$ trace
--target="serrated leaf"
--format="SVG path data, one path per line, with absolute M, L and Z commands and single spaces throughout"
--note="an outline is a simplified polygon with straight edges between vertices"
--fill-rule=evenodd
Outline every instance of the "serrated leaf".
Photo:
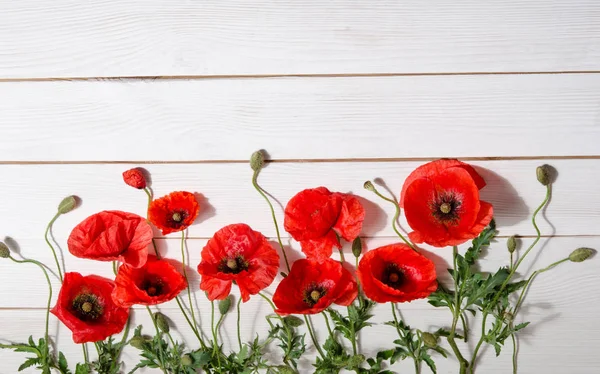
M 39 358 L 28 358 L 24 363 L 19 366 L 18 371 L 22 371 L 34 365 L 40 364 L 41 363 Z
M 421 357 L 421 359 L 425 362 L 432 372 L 432 373 L 437 374 L 437 371 L 435 363 L 431 357 L 426 352 L 422 352 Z

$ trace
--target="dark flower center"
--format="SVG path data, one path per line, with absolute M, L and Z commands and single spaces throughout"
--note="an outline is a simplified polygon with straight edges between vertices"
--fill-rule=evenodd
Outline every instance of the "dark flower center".
M 304 291 L 303 300 L 305 303 L 311 307 L 315 305 L 327 292 L 327 290 L 325 287 L 313 283 Z
M 403 284 L 405 280 L 405 276 L 403 271 L 395 264 L 391 263 L 386 266 L 382 275 L 381 281 L 385 284 L 391 287 L 396 289 L 400 288 Z
M 140 289 L 145 291 L 148 295 L 152 297 L 161 295 L 163 293 L 165 286 L 164 288 L 164 283 L 161 279 L 157 278 L 150 278 L 148 279 L 144 279 L 144 280 L 140 286 Z
M 72 311 L 75 316 L 79 319 L 83 321 L 88 322 L 94 321 L 101 317 L 103 313 L 103 308 L 95 294 L 86 294 L 81 294 L 75 297 L 72 302 Z
M 434 201 L 429 205 L 433 216 L 437 221 L 445 225 L 457 225 L 460 219 L 461 207 L 461 202 L 456 195 L 452 193 L 445 192 L 439 194 Z
M 177 209 L 179 210 L 174 210 L 170 212 L 170 216 L 167 216 L 167 220 L 166 225 L 172 228 L 177 229 L 184 225 L 184 221 L 189 215 L 188 211 L 183 209 Z
M 237 274 L 248 269 L 250 264 L 245 260 L 243 256 L 239 255 L 233 258 L 225 258 L 221 260 L 221 262 L 218 266 L 218 271 L 228 274 Z

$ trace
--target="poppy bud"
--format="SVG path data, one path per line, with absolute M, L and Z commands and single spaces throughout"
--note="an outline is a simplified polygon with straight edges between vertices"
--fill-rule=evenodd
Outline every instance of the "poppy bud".
M 159 312 L 154 313 L 154 317 L 157 327 L 162 331 L 166 333 L 169 333 L 170 329 L 169 325 L 165 316 L 165 315 Z
M 374 192 L 375 192 L 375 188 L 372 182 L 370 181 L 365 181 L 363 185 L 364 189 Z
M 507 241 L 507 247 L 509 252 L 512 253 L 516 250 L 517 245 L 517 241 L 515 236 L 514 235 L 510 237 L 509 237 Z
M 594 249 L 582 247 L 575 250 L 569 255 L 569 260 L 572 262 L 582 262 L 586 260 L 596 253 Z
M 360 237 L 356 237 L 352 243 L 352 252 L 353 254 L 356 258 L 360 257 L 360 256 L 362 252 L 362 243 Z
M 144 345 L 146 342 L 144 338 L 140 336 L 135 336 L 130 340 L 129 344 L 135 348 L 142 350 L 144 347 Z
M 190 366 L 193 364 L 193 360 L 191 356 L 188 354 L 186 354 L 181 357 L 181 364 L 184 366 Z
M 536 173 L 537 179 L 541 184 L 545 186 L 551 183 L 551 170 L 550 166 L 547 165 L 537 166 Z
M 251 156 L 250 161 L 250 165 L 251 167 L 255 172 L 261 170 L 264 165 L 264 156 L 263 152 L 259 150 L 259 151 L 254 152 Z
M 229 296 L 224 299 L 219 301 L 218 307 L 221 314 L 221 315 L 225 315 L 229 310 L 231 305 L 231 297 Z
M 58 212 L 61 214 L 65 214 L 73 210 L 76 206 L 76 200 L 74 196 L 68 196 L 61 201 L 58 207 Z
M 291 315 L 289 315 L 283 318 L 285 324 L 291 327 L 298 327 L 302 325 L 303 323 L 303 321 L 299 318 L 295 316 Z
M 147 185 L 145 177 L 141 169 L 137 168 L 133 168 L 126 171 L 122 174 L 124 182 L 128 185 L 137 189 L 144 189 Z
M 8 247 L 2 242 L 0 242 L 0 258 L 6 258 L 10 257 L 10 251 Z
M 428 332 L 423 332 L 422 335 L 423 341 L 426 346 L 430 348 L 434 348 L 437 347 L 438 343 L 438 338 L 434 335 Z
M 361 354 L 357 354 L 350 357 L 348 361 L 348 368 L 358 368 L 365 360 L 365 356 Z

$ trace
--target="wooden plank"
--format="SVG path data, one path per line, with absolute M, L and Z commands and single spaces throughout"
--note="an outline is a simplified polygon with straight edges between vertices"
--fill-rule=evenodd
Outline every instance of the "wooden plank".
M 121 175 L 123 171 L 136 165 L 0 165 L 0 174 L 5 182 L 2 188 L 0 215 L 4 220 L 0 229 L 0 237 L 9 236 L 17 239 L 38 238 L 43 245 L 42 235 L 58 204 L 63 197 L 74 194 L 82 199 L 81 207 L 59 219 L 54 226 L 53 232 L 57 241 L 64 244 L 73 227 L 88 216 L 99 211 L 117 209 L 145 215 L 147 199 L 144 193 L 124 184 Z M 528 160 L 524 161 L 482 161 L 472 162 L 489 184 L 481 193 L 483 200 L 491 202 L 495 207 L 495 217 L 503 235 L 535 235 L 530 221 L 531 215 L 544 198 L 545 190 L 535 178 L 535 167 L 544 162 L 550 162 L 557 170 L 559 175 L 554 186 L 553 198 L 545 213 L 538 221 L 544 235 L 598 235 L 600 224 L 600 197 L 597 193 L 600 176 L 592 171 L 600 169 L 600 160 L 561 160 L 545 161 Z M 167 165 L 145 165 L 152 176 L 152 185 L 157 197 L 180 189 L 202 194 L 202 212 L 197 222 L 189 228 L 189 236 L 209 238 L 224 225 L 243 221 L 272 238 L 276 235 L 269 208 L 251 184 L 252 171 L 248 164 L 223 164 Z M 363 182 L 368 179 L 382 178 L 397 199 L 405 179 L 421 162 L 351 162 L 347 163 L 272 163 L 260 175 L 260 184 L 285 206 L 290 198 L 302 189 L 325 186 L 334 191 L 351 192 L 361 197 L 367 215 L 363 230 L 363 236 L 395 236 L 391 226 L 394 207 L 363 188 Z M 283 207 L 275 203 L 275 209 L 279 224 L 283 225 Z M 400 223 L 404 229 L 409 229 L 403 218 Z M 177 238 L 179 234 L 173 234 L 169 237 Z
M 600 296 L 594 289 L 600 278 L 595 260 L 579 264 L 565 263 L 548 274 L 541 275 L 533 285 L 517 321 L 532 321 L 531 325 L 522 333 L 520 341 L 520 371 L 528 373 L 543 370 L 548 373 L 589 373 L 589 368 L 600 365 L 598 356 L 589 354 L 586 350 L 600 348 L 597 326 L 588 322 L 594 319 L 600 306 Z M 5 266 L 2 273 L 2 279 L 23 279 L 23 274 L 27 274 L 27 282 L 2 282 L 0 289 L 3 304 L 7 299 L 17 300 L 22 308 L 26 306 L 41 306 L 43 302 L 42 279 L 32 270 L 15 270 L 15 266 Z M 0 342 L 22 340 L 31 334 L 38 336 L 43 332 L 44 312 L 40 309 L 0 310 Z M 571 248 L 583 245 L 600 246 L 599 238 L 556 238 L 541 243 L 542 248 L 536 250 L 523 265 L 523 271 L 529 273 L 567 255 Z M 451 319 L 449 312 L 431 307 L 423 300 L 400 305 L 403 318 L 412 326 L 427 331 L 434 331 L 449 324 Z M 390 347 L 395 334 L 391 327 L 381 324 L 391 319 L 389 305 L 378 305 L 373 321 L 377 324 L 364 332 L 359 339 L 359 345 L 365 353 L 373 355 L 379 350 Z M 264 338 L 268 329 L 263 317 L 270 312 L 268 304 L 258 297 L 254 297 L 242 307 L 241 322 L 243 339 L 248 340 L 259 334 Z M 175 339 L 182 339 L 193 348 L 198 345 L 174 303 L 164 304 L 160 309 L 171 318 L 175 326 Z M 480 365 L 480 370 L 487 373 L 505 373 L 510 371 L 510 345 L 507 346 L 498 360 L 490 349 L 485 350 L 484 358 Z M 58 332 L 58 346 L 72 362 L 81 358 L 81 348 L 72 344 L 69 333 L 55 318 L 51 316 L 51 332 Z M 482 263 L 482 270 L 494 270 L 508 261 L 504 238 L 495 243 L 487 252 Z M 237 349 L 235 319 L 235 313 L 226 318 L 221 338 L 226 350 Z M 446 263 L 451 260 L 451 250 L 436 250 L 427 253 L 435 261 L 443 281 L 448 281 L 445 270 Z M 210 305 L 201 293 L 196 292 L 201 322 L 205 331 L 210 331 Z M 20 362 L 21 355 L 3 351 L 0 372 L 13 372 Z M 440 357 L 436 359 L 440 373 L 456 373 L 456 362 L 452 359 L 444 360 Z M 134 325 L 143 324 L 148 329 L 152 326 L 144 309 L 138 307 L 134 312 Z M 69 259 L 66 263 L 81 269 L 98 271 L 99 267 L 95 263 Z M 365 241 L 369 248 L 390 243 L 394 238 L 378 238 Z M 324 339 L 325 326 L 321 317 L 316 315 L 313 319 L 316 324 L 319 338 Z M 130 347 L 125 350 L 126 361 L 130 366 L 138 353 Z M 410 371 L 410 361 L 392 368 L 401 372 Z M 171 243 L 166 253 L 177 255 L 177 242 L 167 241 Z M 273 346 L 268 357 L 277 359 L 277 350 Z M 200 241 L 191 241 L 190 248 L 200 248 Z M 192 267 L 198 260 L 198 254 L 192 251 Z M 301 366 L 307 372 L 310 366 L 307 359 Z M 315 355 L 308 338 L 309 357 Z M 110 265 L 106 264 L 101 272 L 108 275 Z M 471 322 L 471 327 L 479 323 L 477 319 Z M 570 360 L 564 360 L 563 354 L 569 355 Z M 469 349 L 473 349 L 474 340 L 470 342 Z M 45 250 L 40 256 L 46 258 Z M 522 244 L 527 245 L 531 241 L 527 240 Z M 535 257 L 535 266 L 530 266 Z
M 593 260 L 580 264 L 566 263 L 536 283 L 529 294 L 527 299 L 530 304 L 546 303 L 557 309 L 576 309 L 590 304 L 600 308 L 600 294 L 594 292 L 595 286 L 600 280 L 597 263 Z M 43 274 L 32 265 L 17 265 L 3 261 L 1 278 L 3 282 L 0 288 L 3 296 L 0 300 L 0 308 L 45 308 L 48 292 Z M 532 254 L 523 263 L 518 274 L 530 274 L 533 270 L 541 268 L 568 256 L 571 251 L 582 246 L 600 249 L 600 237 L 560 237 L 542 239 Z M 190 239 L 187 243 L 187 252 L 189 256 L 188 274 L 196 302 L 204 314 L 209 306 L 203 293 L 198 288 L 200 278 L 196 270 L 200 259 L 200 252 L 206 243 L 206 239 Z M 67 271 L 76 271 L 82 274 L 97 274 L 113 279 L 112 264 L 76 258 L 65 251 L 64 261 Z M 506 238 L 499 238 L 487 252 L 481 262 L 482 271 L 496 271 L 499 267 L 508 265 L 509 257 L 506 248 Z M 26 239 L 17 242 L 20 248 L 19 254 L 27 258 L 34 258 L 55 269 L 54 260 L 49 249 L 40 245 L 31 244 L 40 240 Z M 446 270 L 452 262 L 451 248 L 437 249 L 423 244 L 424 253 L 436 263 L 439 279 L 445 283 L 450 280 Z M 158 240 L 158 248 L 165 257 L 181 261 L 179 240 Z M 365 248 L 370 249 L 401 241 L 396 237 L 365 239 Z M 303 256 L 299 246 L 295 241 L 285 245 L 291 262 Z M 353 262 L 350 245 L 344 247 L 347 261 Z M 421 308 L 426 304 L 413 303 L 405 305 L 403 309 Z M 266 292 L 273 293 L 279 281 L 279 276 Z M 523 241 L 523 251 L 534 239 L 526 237 Z M 53 277 L 53 288 L 58 291 L 60 284 L 57 277 Z M 23 274 L 27 274 L 27 281 L 15 283 L 10 280 L 23 278 Z M 163 306 L 173 309 L 177 308 L 176 302 L 169 302 Z M 276 241 L 272 240 L 273 247 L 278 248 Z M 466 251 L 468 243 L 460 247 Z M 281 269 L 285 269 L 281 255 Z M 339 253 L 333 257 L 339 258 Z M 354 268 L 348 264 L 349 269 Z
M 244 79 L 190 81 L 21 82 L 0 84 L 0 137 L 5 140 L 0 145 L 1 161 L 108 161 L 131 160 L 135 161 L 246 160 L 258 147 L 268 150 L 274 159 L 387 158 L 442 157 L 483 157 L 599 155 L 597 144 L 600 140 L 597 101 L 600 84 L 600 74 L 535 76 L 528 75 L 496 76 L 389 77 Z
M 595 0 L 511 1 L 441 0 L 426 2 L 416 0 L 371 2 L 336 0 L 325 3 L 315 0 L 262 0 L 249 4 L 242 0 L 224 2 L 216 0 L 193 2 L 182 0 L 167 1 L 157 0 L 148 1 L 126 0 L 115 2 L 66 0 L 57 4 L 36 0 L 18 1 L 2 0 L 0 19 L 0 78 L 17 78 L 199 75 L 316 74 L 545 71 L 600 70 L 600 5 Z

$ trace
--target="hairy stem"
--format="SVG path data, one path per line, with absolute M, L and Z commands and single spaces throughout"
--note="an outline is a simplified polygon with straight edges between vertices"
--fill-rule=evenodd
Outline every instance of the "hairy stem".
M 467 362 L 466 360 L 460 351 L 455 341 L 455 337 L 457 324 L 461 314 L 462 313 L 460 291 L 458 283 L 457 266 L 458 247 L 453 245 L 453 253 L 454 285 L 454 295 L 455 299 L 454 302 L 453 319 L 450 334 L 447 339 L 455 355 L 459 362 L 460 367 L 459 374 L 465 374 L 467 367 Z
M 181 252 L 183 268 L 183 273 L 187 286 L 189 306 L 191 314 L 191 318 L 195 329 L 197 330 L 198 328 L 194 310 L 194 306 L 192 300 L 192 295 L 191 297 L 192 291 L 189 282 L 187 274 L 187 263 L 185 253 L 185 231 L 182 231 L 181 244 Z
M 403 241 L 414 250 L 416 250 L 415 246 L 409 241 L 404 237 L 404 236 L 399 230 L 397 226 L 397 221 L 400 215 L 400 208 L 398 203 L 394 200 L 387 197 L 383 195 L 376 189 L 372 190 L 377 196 L 386 201 L 389 202 L 394 205 L 395 209 L 395 214 L 392 221 L 392 225 L 393 229 L 400 238 Z
M 237 304 L 237 334 L 238 342 L 240 350 L 241 352 L 242 347 L 241 330 L 240 326 L 241 316 L 241 304 L 242 298 L 240 297 Z

